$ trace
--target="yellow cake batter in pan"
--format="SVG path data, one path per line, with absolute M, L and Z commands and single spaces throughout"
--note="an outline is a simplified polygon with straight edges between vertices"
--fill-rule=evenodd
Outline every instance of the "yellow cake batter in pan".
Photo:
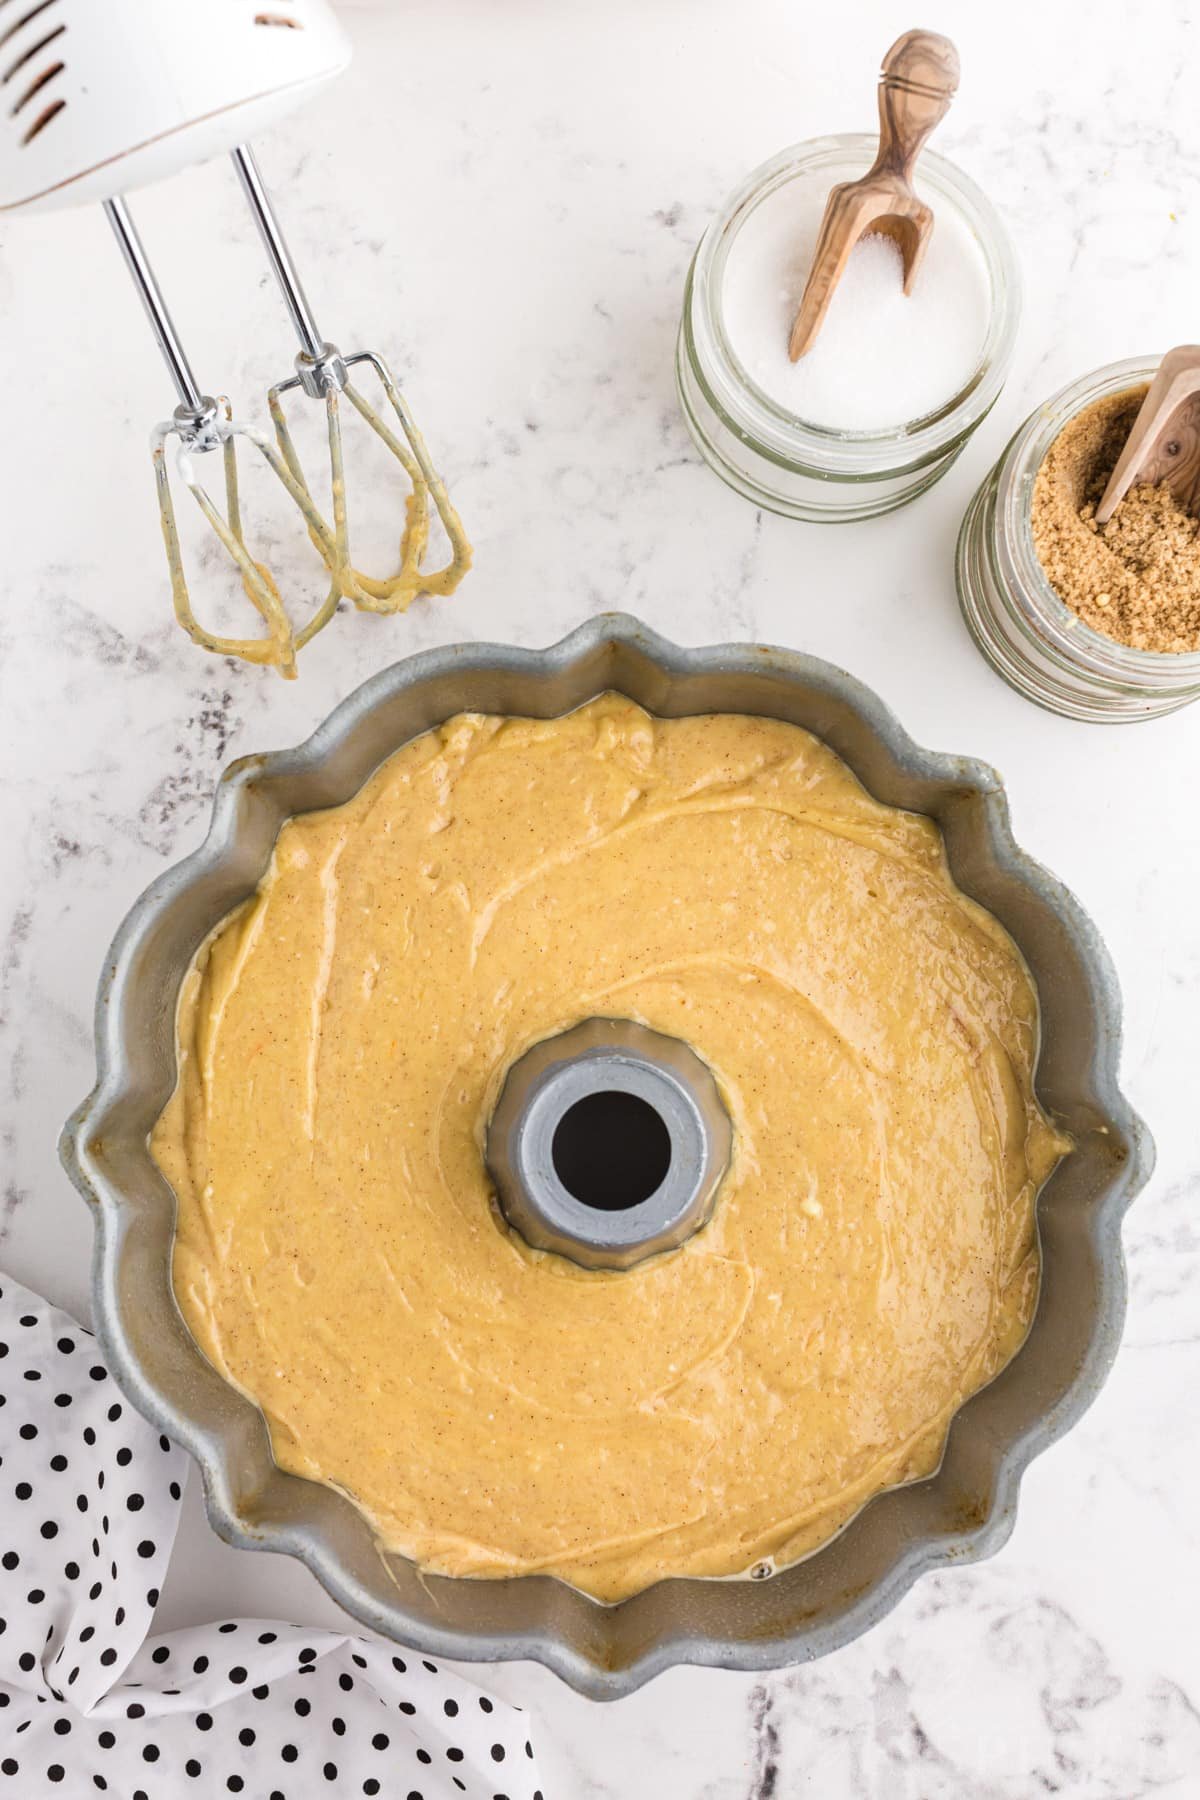
M 935 1469 L 953 1412 L 1012 1356 L 1029 1328 L 1038 1289 L 1034 1196 L 1067 1145 L 1039 1109 L 1033 1089 L 1039 1014 L 1029 971 L 1001 926 L 953 885 L 935 824 L 873 801 L 833 751 L 794 725 L 735 714 L 662 721 L 608 694 L 552 722 L 465 714 L 403 747 L 346 806 L 288 821 L 259 892 L 216 932 L 187 978 L 180 1008 L 180 1083 L 153 1134 L 152 1151 L 179 1196 L 174 1285 L 187 1324 L 216 1368 L 263 1408 L 281 1467 L 343 1488 L 371 1519 L 383 1544 L 443 1573 L 498 1576 L 547 1570 L 610 1602 L 667 1575 L 729 1575 L 810 1552 L 879 1490 Z M 509 1066 L 533 1044 L 594 1015 L 630 1018 L 687 1041 L 713 1070 L 733 1123 L 733 1156 L 710 1223 L 681 1247 L 621 1272 L 593 1271 L 528 1247 L 500 1215 L 482 1158 L 487 1124 Z

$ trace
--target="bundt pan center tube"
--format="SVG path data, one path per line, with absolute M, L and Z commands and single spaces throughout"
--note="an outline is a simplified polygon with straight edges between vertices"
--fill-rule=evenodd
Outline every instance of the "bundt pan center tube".
M 1153 1165 L 1150 1138 L 1119 1090 L 1120 1008 L 1115 976 L 1095 930 L 1064 887 L 1013 844 L 1000 778 L 983 763 L 918 749 L 876 697 L 842 671 L 794 652 L 750 645 L 679 649 L 625 616 L 601 615 L 544 652 L 479 644 L 423 652 L 360 687 L 299 749 L 241 759 L 222 776 L 206 844 L 151 885 L 121 927 L 106 963 L 96 1007 L 97 1085 L 63 1131 L 63 1163 L 95 1211 L 94 1316 L 114 1374 L 139 1410 L 189 1449 L 201 1467 L 212 1526 L 231 1544 L 298 1555 L 339 1603 L 371 1630 L 427 1653 L 473 1660 L 537 1659 L 592 1698 L 617 1698 L 679 1662 L 758 1671 L 814 1658 L 847 1643 L 884 1615 L 924 1570 L 991 1554 L 1011 1531 L 1020 1476 L 1032 1457 L 1060 1436 L 1092 1401 L 1116 1352 L 1125 1304 L 1120 1219 Z M 1038 1197 L 1041 1286 L 1034 1324 L 1016 1358 L 957 1411 L 937 1473 L 873 1498 L 831 1542 L 767 1580 L 669 1578 L 615 1605 L 602 1605 L 549 1575 L 484 1580 L 431 1574 L 377 1545 L 366 1517 L 340 1491 L 279 1470 L 261 1411 L 219 1376 L 186 1330 L 171 1284 L 175 1197 L 149 1154 L 148 1137 L 176 1083 L 176 1005 L 189 964 L 215 927 L 257 888 L 287 817 L 343 804 L 405 742 L 463 711 L 557 718 L 610 689 L 664 718 L 729 712 L 782 719 L 817 734 L 880 802 L 936 820 L 956 885 L 1000 920 L 1025 957 L 1040 993 L 1042 1039 L 1036 1081 L 1039 1101 L 1074 1143 Z M 493 1120 L 486 1155 L 505 1211 L 521 1233 L 590 1266 L 619 1267 L 703 1229 L 729 1153 L 729 1120 L 704 1064 L 675 1039 L 649 1044 L 636 1026 L 591 1019 L 526 1070 L 515 1064 Z M 569 1128 L 579 1106 L 645 1106 L 657 1116 L 640 1142 L 640 1199 L 602 1218 L 570 1184 Z

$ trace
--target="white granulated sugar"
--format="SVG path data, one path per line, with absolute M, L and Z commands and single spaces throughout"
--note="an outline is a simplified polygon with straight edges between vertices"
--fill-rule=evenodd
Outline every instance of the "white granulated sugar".
M 796 177 L 759 203 L 739 228 L 726 256 L 720 299 L 726 334 L 736 357 L 764 393 L 798 418 L 819 427 L 866 432 L 905 425 L 939 408 L 967 383 L 979 365 L 991 309 L 989 276 L 981 249 L 966 223 L 945 203 L 935 207 L 935 225 L 911 295 L 903 294 L 900 252 L 892 240 L 876 233 L 862 238 L 852 251 L 813 348 L 794 365 L 787 356 L 790 329 L 805 286 L 828 193 L 829 178 Z

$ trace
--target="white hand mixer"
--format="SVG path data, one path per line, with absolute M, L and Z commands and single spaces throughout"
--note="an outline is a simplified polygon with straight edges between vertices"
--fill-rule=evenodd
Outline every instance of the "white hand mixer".
M 470 564 L 470 549 L 455 511 L 384 358 L 371 349 L 344 356 L 319 330 L 246 139 L 253 131 L 294 107 L 344 69 L 351 53 L 347 37 L 323 0 L 20 0 L 0 0 L 0 213 L 103 201 L 178 393 L 176 411 L 153 434 L 153 458 L 176 617 L 195 642 L 214 653 L 234 655 L 296 675 L 296 654 L 332 617 L 342 596 L 366 611 L 401 612 L 417 594 L 453 592 Z M 234 417 L 227 398 L 206 394 L 198 385 L 122 193 L 224 151 L 230 152 L 300 342 L 294 373 L 267 396 L 276 440 Z M 294 627 L 274 577 L 246 545 L 236 468 L 239 438 L 259 453 L 297 507 L 330 573 L 329 593 L 300 629 Z M 351 562 L 339 404 L 344 395 L 403 469 L 409 484 L 399 568 L 384 579 L 366 575 Z M 166 448 L 174 439 L 174 468 L 228 554 L 266 628 L 265 636 L 244 639 L 219 636 L 200 624 L 192 608 L 177 527 Z M 333 520 L 324 519 L 312 495 L 284 414 L 282 395 L 297 391 L 325 406 Z M 349 379 L 360 364 L 375 371 L 400 434 Z M 198 478 L 197 460 L 221 452 L 224 511 Z M 435 512 L 450 548 L 443 568 L 421 571 Z

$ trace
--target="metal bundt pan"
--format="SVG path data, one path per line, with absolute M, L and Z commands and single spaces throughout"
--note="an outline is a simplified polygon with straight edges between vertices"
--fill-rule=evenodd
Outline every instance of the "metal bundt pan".
M 206 844 L 148 888 L 119 930 L 101 977 L 96 1019 L 98 1083 L 63 1132 L 63 1163 L 95 1211 L 94 1320 L 114 1374 L 139 1410 L 188 1449 L 201 1467 L 210 1522 L 228 1543 L 299 1556 L 340 1604 L 372 1631 L 428 1653 L 473 1660 L 536 1659 L 592 1698 L 617 1698 L 680 1662 L 758 1671 L 814 1658 L 841 1646 L 884 1616 L 923 1571 L 992 1554 L 1008 1539 L 1024 1467 L 1075 1422 L 1095 1396 L 1117 1349 L 1124 1308 L 1121 1215 L 1153 1166 L 1151 1138 L 1119 1090 L 1120 1008 L 1116 978 L 1097 933 L 1068 891 L 1013 843 L 1000 778 L 986 764 L 919 749 L 875 696 L 839 669 L 800 654 L 753 645 L 679 649 L 622 615 L 596 617 L 548 651 L 476 644 L 421 653 L 368 680 L 298 749 L 240 759 L 221 778 Z M 1043 1191 L 1037 1208 L 1044 1272 L 1035 1323 L 1017 1358 L 958 1412 L 937 1474 L 874 1498 L 833 1542 L 768 1581 L 667 1580 L 615 1606 L 601 1606 L 552 1577 L 480 1580 L 424 1575 L 407 1559 L 379 1551 L 364 1518 L 342 1494 L 277 1469 L 261 1413 L 215 1374 L 186 1330 L 169 1283 L 175 1198 L 149 1157 L 146 1137 L 175 1084 L 175 1004 L 185 969 L 206 935 L 260 880 L 283 819 L 345 801 L 399 745 L 463 709 L 555 717 L 612 688 L 664 717 L 728 710 L 792 720 L 826 740 L 881 802 L 931 815 L 943 829 L 956 882 L 1005 924 L 1027 959 L 1040 991 L 1043 1031 L 1037 1092 L 1076 1143 Z

